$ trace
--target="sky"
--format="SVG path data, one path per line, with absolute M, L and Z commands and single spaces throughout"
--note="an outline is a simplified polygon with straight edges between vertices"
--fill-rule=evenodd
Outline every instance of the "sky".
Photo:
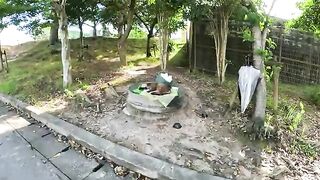
M 272 16 L 278 17 L 284 19 L 289 19 L 294 18 L 299 16 L 301 12 L 299 10 L 296 6 L 297 1 L 298 2 L 302 0 L 276 0 L 276 2 L 270 14 Z M 0 33 L 0 38 L 2 46 L 3 45 L 15 45 L 23 43 L 28 41 L 32 41 L 33 39 L 32 37 L 25 32 L 20 31 L 14 26 L 9 26 L 9 27 L 5 29 Z M 269 10 L 273 0 L 264 0 L 265 6 L 266 4 L 265 8 L 268 13 Z M 84 29 L 85 31 L 90 29 L 91 28 L 85 27 Z
M 301 0 L 276 0 L 275 4 L 270 14 L 272 16 L 278 17 L 284 19 L 290 19 L 298 17 L 301 13 L 301 12 L 297 7 L 296 5 L 297 3 L 303 1 Z M 265 8 L 266 12 L 268 12 L 273 1 L 274 0 L 264 0 L 264 2 L 266 6 Z

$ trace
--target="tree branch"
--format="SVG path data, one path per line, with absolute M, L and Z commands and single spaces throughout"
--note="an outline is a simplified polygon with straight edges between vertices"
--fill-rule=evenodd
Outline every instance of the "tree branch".
M 147 23 L 144 21 L 143 20 L 136 12 L 135 15 L 138 19 L 140 22 L 141 20 L 141 22 L 145 27 L 149 32 L 150 30 L 150 28 L 149 28 Z
M 130 32 L 132 28 L 133 22 L 133 18 L 135 11 L 136 0 L 131 0 L 130 3 L 129 10 L 127 18 L 127 26 L 124 33 L 123 34 L 120 39 L 120 41 L 123 41 L 128 38 Z
M 267 15 L 269 17 L 272 10 L 275 4 L 276 0 L 273 0 L 271 6 Z
M 94 26 L 84 22 L 83 24 L 91 27 L 92 29 Z
M 60 1 L 58 0 L 52 0 L 52 6 L 56 12 L 56 14 L 60 14 L 60 13 L 62 9 L 60 3 Z

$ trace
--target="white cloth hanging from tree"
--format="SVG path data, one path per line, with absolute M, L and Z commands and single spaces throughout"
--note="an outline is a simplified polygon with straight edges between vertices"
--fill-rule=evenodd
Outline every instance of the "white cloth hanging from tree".
M 241 97 L 241 113 L 244 113 L 250 102 L 257 86 L 257 84 L 260 78 L 260 70 L 255 69 L 253 66 L 242 66 L 238 72 L 239 76 L 238 83 L 239 88 Z

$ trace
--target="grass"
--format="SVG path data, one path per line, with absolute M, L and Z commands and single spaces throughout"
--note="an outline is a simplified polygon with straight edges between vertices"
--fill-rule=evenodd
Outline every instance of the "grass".
M 288 95 L 288 96 L 297 97 L 298 97 L 304 100 L 315 104 L 316 105 L 320 106 L 320 85 L 302 85 L 284 84 L 282 83 L 279 88 L 281 92 Z
M 62 93 L 62 68 L 61 59 L 59 54 L 51 54 L 51 50 L 48 41 L 42 41 L 38 42 L 31 42 L 14 47 L 16 49 L 23 49 L 24 53 L 15 61 L 9 63 L 10 73 L 6 74 L 4 73 L 0 74 L 0 92 L 16 96 L 21 99 L 33 103 L 44 100 L 48 100 L 58 93 Z M 79 40 L 71 40 L 71 49 L 73 85 L 70 89 L 85 88 L 93 82 L 103 77 L 107 74 L 120 69 L 120 65 L 118 60 L 117 45 L 117 39 L 113 38 L 101 38 L 94 40 L 91 38 L 86 38 L 84 42 L 89 45 L 89 49 L 84 51 L 84 61 L 78 61 L 78 53 L 80 49 Z M 155 65 L 159 64 L 159 59 L 153 57 L 145 58 L 146 39 L 128 39 L 127 48 L 127 52 L 128 68 L 140 65 Z M 177 46 L 172 53 L 171 57 L 176 56 L 183 44 L 184 43 L 180 42 L 175 44 Z M 61 49 L 58 46 L 54 49 Z M 174 61 L 179 61 L 176 57 Z M 87 61 L 89 58 L 91 61 Z
M 16 61 L 9 63 L 10 73 L 0 75 L 0 92 L 12 95 L 15 95 L 19 98 L 31 102 L 48 99 L 56 93 L 62 92 L 62 66 L 59 54 L 51 55 L 47 40 L 37 43 L 30 43 L 20 46 L 30 46 L 30 49 L 21 57 Z M 90 46 L 85 58 L 89 59 L 93 59 L 91 62 L 85 61 L 78 62 L 77 58 L 79 49 L 78 40 L 71 40 L 71 45 L 72 49 L 71 53 L 72 61 L 72 72 L 75 86 L 80 86 L 87 83 L 87 84 L 101 77 L 106 73 L 117 69 L 120 67 L 118 62 L 112 61 L 112 59 L 117 58 L 117 39 L 98 38 L 97 40 L 87 39 L 84 42 Z M 128 53 L 127 60 L 132 61 L 144 57 L 145 45 L 145 40 L 135 39 L 129 39 L 127 49 Z

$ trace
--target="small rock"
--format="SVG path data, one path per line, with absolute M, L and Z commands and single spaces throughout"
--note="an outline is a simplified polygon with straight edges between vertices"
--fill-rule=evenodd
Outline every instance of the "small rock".
M 175 123 L 173 126 L 173 128 L 177 129 L 181 129 L 182 127 L 183 126 L 179 123 Z
M 208 112 L 207 114 L 206 110 L 200 109 L 196 109 L 195 111 L 196 115 L 202 118 L 208 118 Z
M 314 172 L 320 175 L 320 161 L 315 161 L 314 163 L 314 167 L 313 168 Z
M 128 174 L 129 173 L 127 169 L 124 167 L 120 166 L 116 166 L 114 169 L 115 174 L 118 176 L 124 176 Z
M 247 177 L 250 177 L 251 176 L 251 172 L 249 170 L 242 166 L 239 166 L 239 170 L 241 175 L 243 175 Z
M 289 172 L 289 169 L 285 166 L 278 166 L 280 167 L 276 167 L 272 173 L 272 177 L 275 179 L 283 179 L 283 178 L 285 174 L 285 173 Z
M 188 168 L 192 167 L 192 161 L 190 160 L 186 160 L 185 162 L 185 166 L 190 167 Z

